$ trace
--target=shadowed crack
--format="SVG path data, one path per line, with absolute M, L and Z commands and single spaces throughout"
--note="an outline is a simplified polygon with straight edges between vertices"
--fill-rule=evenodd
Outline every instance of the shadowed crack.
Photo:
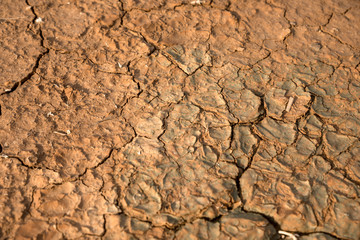
M 47 53 L 48 55 L 49 50 L 47 50 L 47 51 L 39 55 L 31 72 L 25 77 L 18 82 L 15 83 L 12 87 L 12 88 L 0 94 L 0 96 L 2 95 L 9 94 L 13 92 L 19 87 L 24 84 L 29 80 L 35 75 L 37 70 L 39 66 L 40 61 Z
M 331 13 L 331 14 L 327 21 L 324 25 L 320 26 L 320 31 L 325 34 L 326 34 L 331 37 L 338 41 L 340 43 L 347 46 L 351 49 L 356 52 L 358 52 L 355 47 L 350 44 L 347 43 L 343 41 L 338 37 L 331 33 L 326 31 L 324 28 L 328 25 L 329 25 L 334 15 L 334 13 Z M 349 9 L 347 9 L 343 15 L 351 9 L 350 7 Z
M 40 54 L 37 58 L 35 62 L 35 64 L 30 73 L 27 75 L 22 79 L 14 84 L 11 88 L 0 94 L 0 96 L 5 94 L 9 94 L 13 92 L 20 86 L 24 84 L 29 80 L 35 75 L 38 68 L 41 60 L 45 55 L 49 53 L 49 48 L 45 47 L 44 45 L 44 37 L 40 26 L 38 32 L 40 33 L 38 33 L 40 37 L 40 45 L 44 48 L 46 49 L 46 51 Z M 34 16 L 32 23 L 35 24 L 36 24 L 36 20 L 38 17 L 36 13 L 35 12 L 34 7 L 29 4 L 28 0 L 25 0 L 26 3 L 30 8 Z

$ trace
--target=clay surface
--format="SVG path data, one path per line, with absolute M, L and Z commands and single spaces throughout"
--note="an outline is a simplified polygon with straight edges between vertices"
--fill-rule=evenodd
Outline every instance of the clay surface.
M 156 0 L 0 0 L 0 239 L 255 239 L 290 239 L 309 240 L 360 239 L 360 2 L 356 0 L 291 0 Z

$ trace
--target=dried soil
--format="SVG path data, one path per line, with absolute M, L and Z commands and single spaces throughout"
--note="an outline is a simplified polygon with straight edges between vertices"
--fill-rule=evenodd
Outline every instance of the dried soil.
M 162 0 L 156 1 L 134 0 L 0 0 L 0 239 L 282 239 L 290 234 L 287 238 L 305 240 L 360 239 L 360 2 L 356 0 L 307 0 L 303 1 L 271 0 Z

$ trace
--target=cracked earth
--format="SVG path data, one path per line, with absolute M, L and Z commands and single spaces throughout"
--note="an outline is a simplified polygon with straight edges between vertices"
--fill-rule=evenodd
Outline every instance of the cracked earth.
M 205 0 L 201 1 L 175 0 L 145 1 L 141 0 L 1 0 L 0 17 L 0 239 L 290 239 L 313 240 L 360 239 L 360 2 L 356 0 L 309 0 L 303 1 L 271 0 Z

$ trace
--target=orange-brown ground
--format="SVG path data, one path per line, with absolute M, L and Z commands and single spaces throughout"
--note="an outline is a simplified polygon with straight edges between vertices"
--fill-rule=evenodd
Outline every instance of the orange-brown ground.
M 278 239 L 285 238 L 283 230 L 302 240 L 360 239 L 360 1 L 354 0 L 193 0 L 0 0 L 0 239 Z

